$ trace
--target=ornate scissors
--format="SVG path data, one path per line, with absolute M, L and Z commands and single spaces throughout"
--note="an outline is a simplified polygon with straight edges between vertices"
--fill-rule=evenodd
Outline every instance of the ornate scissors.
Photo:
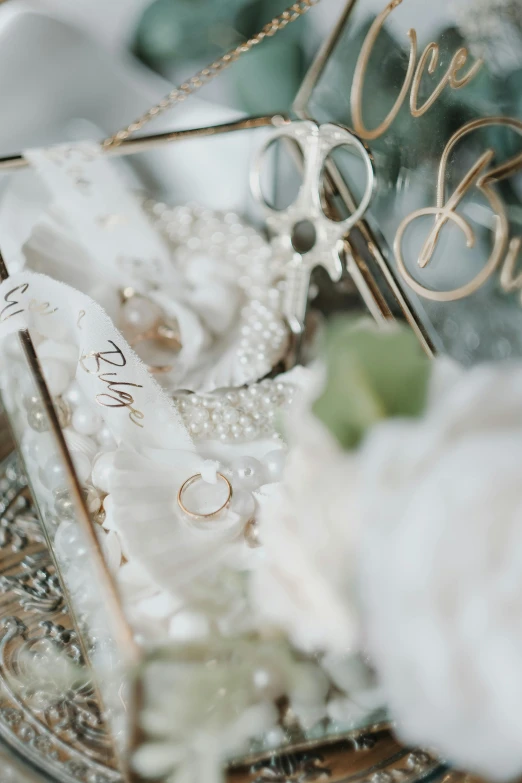
M 283 298 L 283 312 L 294 335 L 300 336 L 303 332 L 312 269 L 318 266 L 324 267 L 334 282 L 340 279 L 343 269 L 340 253 L 342 249 L 342 239 L 361 218 L 367 209 L 373 194 L 375 179 L 372 160 L 364 144 L 346 128 L 332 124 L 319 125 L 312 121 L 296 121 L 280 127 L 268 138 L 260 150 L 251 171 L 250 183 L 253 196 L 262 206 L 285 283 Z M 343 146 L 353 147 L 365 164 L 366 184 L 364 194 L 358 207 L 347 219 L 337 222 L 325 216 L 321 202 L 321 187 L 326 159 L 334 149 Z M 262 160 L 269 146 L 277 139 L 282 137 L 289 138 L 298 144 L 302 153 L 304 169 L 303 181 L 295 201 L 286 209 L 276 210 L 267 203 L 261 188 L 261 174 Z M 302 253 L 295 248 L 296 232 L 303 223 L 307 225 L 313 235 L 313 245 Z

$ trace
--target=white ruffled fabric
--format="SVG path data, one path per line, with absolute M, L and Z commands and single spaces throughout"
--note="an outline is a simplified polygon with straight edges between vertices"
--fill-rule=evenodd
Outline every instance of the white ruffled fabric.
M 25 268 L 48 275 L 85 293 L 99 303 L 119 327 L 120 291 L 129 286 L 144 293 L 160 306 L 167 316 L 175 319 L 179 325 L 181 349 L 172 360 L 166 362 L 164 352 L 158 351 L 163 361 L 155 359 L 156 349 L 150 345 L 140 347 L 140 353 L 149 364 L 172 364 L 172 371 L 157 376 L 162 385 L 170 389 L 185 388 L 202 392 L 230 386 L 237 386 L 257 380 L 238 358 L 238 348 L 242 339 L 240 313 L 247 301 L 238 281 L 240 272 L 236 267 L 218 263 L 211 257 L 192 255 L 190 264 L 180 268 L 161 234 L 148 220 L 138 200 L 122 180 L 117 194 L 119 175 L 112 162 L 100 157 L 93 162 L 101 182 L 105 176 L 112 189 L 112 195 L 120 195 L 112 209 L 116 218 L 127 209 L 131 211 L 117 228 L 118 240 L 127 239 L 133 223 L 132 215 L 140 214 L 140 223 L 147 231 L 133 231 L 136 238 L 148 252 L 160 258 L 161 264 L 155 281 L 153 265 L 139 262 L 140 253 L 114 255 L 114 229 L 101 234 L 96 215 L 100 208 L 95 197 L 106 190 L 99 187 L 90 199 L 85 199 L 85 211 L 81 212 L 80 231 L 74 221 L 76 216 L 66 192 L 60 196 L 63 174 L 61 165 L 50 166 L 48 150 L 28 152 L 39 165 L 39 173 L 58 200 L 52 202 L 36 176 L 24 173 L 11 183 L 2 204 L 0 224 L 10 228 L 4 254 L 12 274 Z M 67 145 L 79 157 L 85 147 L 96 152 L 96 144 Z M 262 285 L 266 288 L 271 257 L 267 245 L 266 264 L 262 272 Z M 91 232 L 96 238 L 95 247 L 90 244 L 85 215 L 90 211 Z M 91 173 L 89 161 L 80 160 L 80 166 L 87 180 Z M 71 188 L 71 197 L 78 198 L 77 188 Z M 49 152 L 59 154 L 62 148 L 56 147 Z M 57 175 L 61 182 L 53 182 Z
M 259 553 L 249 548 L 243 536 L 246 520 L 235 511 L 233 505 L 215 518 L 197 523 L 188 519 L 182 512 L 177 502 L 177 494 L 180 486 L 192 476 L 202 471 L 202 456 L 179 450 L 150 451 L 150 457 L 126 450 L 119 450 L 111 483 L 111 526 L 121 538 L 124 551 L 131 562 L 138 564 L 160 588 L 174 595 L 179 595 L 190 589 L 196 580 L 213 579 L 220 570 L 226 567 L 244 570 L 254 567 L 259 559 Z M 267 503 L 274 485 L 266 485 L 253 494 L 256 505 L 256 519 Z M 216 507 L 215 485 L 201 483 L 201 497 L 207 488 L 209 508 Z M 226 469 L 226 462 L 219 466 L 220 471 Z
M 359 518 L 355 500 L 358 477 L 357 457 L 341 450 L 330 434 L 310 411 L 311 402 L 317 397 L 323 382 L 321 368 L 300 371 L 306 388 L 286 418 L 286 432 L 290 447 L 283 480 L 261 510 L 260 519 L 265 557 L 252 577 L 252 600 L 263 622 L 275 624 L 286 631 L 298 647 L 308 652 L 327 650 L 342 654 L 352 653 L 358 642 L 358 622 L 354 601 L 354 585 Z

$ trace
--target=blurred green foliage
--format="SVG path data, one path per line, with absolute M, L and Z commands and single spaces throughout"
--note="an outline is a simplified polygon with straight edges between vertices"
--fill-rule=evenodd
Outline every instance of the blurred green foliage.
M 191 70 L 205 65 L 239 43 L 256 34 L 268 22 L 287 7 L 285 0 L 155 0 L 144 12 L 137 29 L 133 47 L 135 54 L 148 66 L 172 79 L 179 68 L 184 77 L 189 63 Z M 238 107 L 252 114 L 270 113 L 289 109 L 309 65 L 306 54 L 306 36 L 310 26 L 307 18 L 303 17 L 243 56 L 240 61 L 226 76 L 234 101 Z
M 326 363 L 327 379 L 323 392 L 314 405 L 314 412 L 327 427 L 345 449 L 355 448 L 363 438 L 368 429 L 382 419 L 393 417 L 415 417 L 420 415 L 424 409 L 431 369 L 431 361 L 422 350 L 417 338 L 409 328 L 399 326 L 381 331 L 372 323 L 357 321 L 350 317 L 341 316 L 333 319 L 326 332 L 323 355 Z

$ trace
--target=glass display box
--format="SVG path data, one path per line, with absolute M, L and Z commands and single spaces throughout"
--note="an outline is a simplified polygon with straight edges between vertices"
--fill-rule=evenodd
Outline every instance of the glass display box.
M 411 0 L 384 5 L 380 0 L 350 1 L 333 36 L 313 66 L 295 104 L 296 116 L 322 123 L 334 123 L 351 129 L 362 143 L 374 167 L 376 183 L 368 211 L 345 239 L 341 285 L 317 277 L 319 306 L 327 314 L 337 309 L 367 309 L 377 320 L 406 319 L 428 352 L 446 353 L 466 363 L 522 354 L 521 276 L 518 272 L 522 120 L 518 120 L 522 15 L 516 4 L 474 4 L 446 0 L 429 9 Z M 46 384 L 31 335 L 25 331 L 9 344 L 10 368 L 2 374 L 2 398 L 22 456 L 48 545 L 80 642 L 82 656 L 92 667 L 98 692 L 111 730 L 118 774 L 126 781 L 140 781 L 139 751 L 169 740 L 150 718 L 151 706 L 168 698 L 170 713 L 175 712 L 183 665 L 197 663 L 223 668 L 232 679 L 242 677 L 242 660 L 224 652 L 205 662 L 191 656 L 190 649 L 166 652 L 137 637 L 107 563 L 107 555 L 96 529 L 100 507 L 79 479 L 63 433 L 71 412 Z M 278 702 L 281 715 L 278 738 L 254 737 L 247 752 L 227 759 L 230 779 L 257 783 L 326 780 L 416 781 L 444 771 L 429 755 L 400 748 L 391 736 L 383 713 L 370 711 L 349 725 L 329 720 L 305 728 Z M 337 221 L 355 212 L 366 188 L 368 171 L 357 154 L 345 149 L 331 153 L 321 182 L 324 211 Z M 221 134 L 252 133 L 285 121 L 280 118 L 251 118 L 226 125 L 132 139 L 123 143 L 118 152 L 128 154 L 166 143 L 192 144 L 203 138 L 211 145 Z M 276 186 L 270 198 L 285 201 L 305 158 L 294 139 L 275 157 Z M 47 486 L 40 461 L 43 454 L 62 470 L 67 486 L 58 499 Z M 64 517 L 70 522 L 68 539 L 55 548 L 55 536 Z M 12 158 L 0 166 L 24 165 L 21 159 Z M 224 695 L 218 687 L 212 697 L 218 701 Z

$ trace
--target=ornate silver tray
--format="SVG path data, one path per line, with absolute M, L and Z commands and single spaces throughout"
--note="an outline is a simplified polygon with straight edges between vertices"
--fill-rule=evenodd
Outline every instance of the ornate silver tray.
M 0 783 L 16 783 L 45 780 L 60 783 L 116 783 L 123 782 L 95 690 L 86 678 L 64 692 L 45 686 L 45 676 L 36 688 L 27 677 L 28 660 L 44 667 L 49 647 L 62 651 L 76 664 L 83 666 L 81 651 L 62 590 L 18 456 L 10 452 L 12 441 L 6 425 L 0 422 L 0 519 Z M 444 777 L 444 783 L 460 783 L 461 773 L 449 772 L 427 752 L 400 747 L 387 725 L 379 724 L 351 734 L 342 739 L 303 748 L 295 752 L 262 757 L 229 769 L 228 780 L 232 783 L 411 783 Z M 8 767 L 1 760 L 6 753 L 10 759 Z

